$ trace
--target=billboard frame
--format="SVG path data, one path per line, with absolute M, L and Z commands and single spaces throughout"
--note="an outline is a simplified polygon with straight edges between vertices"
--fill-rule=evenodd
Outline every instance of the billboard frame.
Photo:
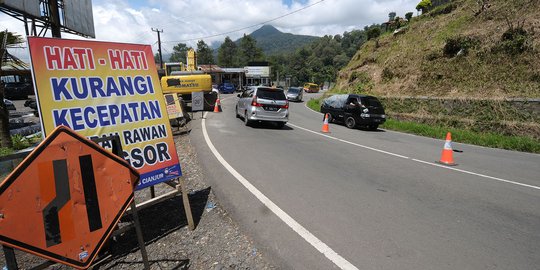
M 87 33 L 81 32 L 66 26 L 66 18 L 73 18 L 69 13 L 66 17 L 64 0 L 39 0 L 40 6 L 41 16 L 36 16 L 28 12 L 19 10 L 4 4 L 0 4 L 0 11 L 24 23 L 27 36 L 33 36 L 44 37 L 46 34 L 48 29 L 51 29 L 53 36 L 60 38 L 60 32 L 81 36 L 87 38 L 95 38 L 95 31 L 93 23 L 93 15 L 86 18 L 92 20 L 92 24 L 90 25 Z M 89 5 L 85 5 L 90 9 L 85 12 L 92 14 L 92 9 L 91 0 L 66 0 L 69 1 L 88 1 Z M 38 34 L 38 29 L 40 29 Z

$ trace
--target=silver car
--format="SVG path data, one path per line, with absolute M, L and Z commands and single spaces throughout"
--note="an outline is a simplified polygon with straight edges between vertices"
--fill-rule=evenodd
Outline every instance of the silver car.
M 303 88 L 299 87 L 290 87 L 289 89 L 288 87 L 287 93 L 286 95 L 288 100 L 293 101 L 297 101 L 301 102 L 303 98 Z
M 279 128 L 284 126 L 288 120 L 289 116 L 289 103 L 282 89 L 263 86 L 257 86 L 238 95 L 239 98 L 236 107 L 236 117 L 243 118 L 246 126 L 247 126 L 256 121 L 262 121 L 275 122 Z

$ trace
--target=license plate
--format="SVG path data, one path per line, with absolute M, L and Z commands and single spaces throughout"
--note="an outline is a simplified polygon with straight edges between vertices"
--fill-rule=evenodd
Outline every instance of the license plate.
M 265 106 L 264 109 L 268 111 L 278 111 L 279 108 L 277 107 L 269 106 Z
M 381 122 L 381 120 L 379 119 L 374 119 L 374 122 Z

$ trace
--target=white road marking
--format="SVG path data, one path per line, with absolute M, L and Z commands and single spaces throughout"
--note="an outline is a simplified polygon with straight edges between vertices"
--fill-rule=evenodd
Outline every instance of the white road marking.
M 378 128 L 385 131 L 386 132 L 396 133 L 402 135 L 410 136 L 413 137 L 417 137 L 428 138 L 430 137 L 425 137 L 423 136 L 410 133 L 403 132 L 386 129 L 380 128 Z M 453 142 L 455 144 L 465 144 L 469 147 L 473 147 L 487 149 L 494 149 L 489 147 L 477 145 L 463 143 L 459 143 Z M 304 102 L 304 107 L 310 111 L 316 114 L 320 115 L 323 114 L 319 112 L 314 110 L 307 106 L 307 102 Z M 520 154 L 536 156 L 538 154 L 533 153 L 523 152 Z M 431 138 L 435 140 L 441 140 L 439 139 Z M 499 150 L 504 150 L 502 149 L 496 149 Z
M 535 189 L 540 190 L 540 187 L 523 183 L 518 182 L 504 179 L 495 177 L 473 172 L 442 165 L 437 163 L 429 162 L 401 155 L 386 151 L 363 145 L 355 143 L 334 137 L 324 134 L 305 128 L 298 126 L 288 122 L 287 124 L 293 127 L 324 137 L 338 141 L 367 149 L 389 155 L 413 161 L 446 169 L 468 174 L 477 176 L 501 182 Z
M 501 182 L 512 184 L 516 185 L 535 189 L 540 190 L 540 187 L 532 185 L 522 183 L 504 179 L 490 176 L 482 174 L 472 172 L 455 168 L 456 167 L 450 167 L 439 164 L 424 161 L 416 159 L 411 159 L 414 161 L 434 166 L 437 166 L 443 168 L 460 172 L 473 175 L 482 177 Z
M 214 146 L 209 137 L 206 128 L 206 112 L 205 116 L 202 120 L 202 129 L 204 138 L 211 151 L 218 160 L 236 179 L 258 199 L 286 224 L 305 240 L 325 256 L 337 266 L 342 269 L 358 270 L 358 268 L 351 264 L 351 263 L 334 251 L 327 245 L 306 229 L 280 208 L 254 186 L 231 166 L 220 154 Z

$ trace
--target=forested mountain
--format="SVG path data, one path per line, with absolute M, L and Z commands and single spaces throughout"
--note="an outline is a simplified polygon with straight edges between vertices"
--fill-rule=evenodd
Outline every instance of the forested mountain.
M 261 48 L 266 56 L 273 55 L 278 53 L 295 51 L 297 49 L 318 39 L 319 37 L 303 35 L 297 35 L 289 33 L 284 33 L 280 31 L 274 27 L 270 25 L 265 25 L 248 35 L 256 40 L 257 46 Z M 240 39 L 234 42 L 239 44 Z
M 293 85 L 301 85 L 306 82 L 313 82 L 319 84 L 326 82 L 334 82 L 337 76 L 337 72 L 347 64 L 362 45 L 367 40 L 368 32 L 372 29 L 380 29 L 381 25 L 373 25 L 360 30 L 355 30 L 338 35 L 333 36 L 327 35 L 317 39 L 295 50 L 284 50 L 268 57 L 275 75 L 280 75 L 279 78 L 274 78 L 278 81 L 283 81 L 285 77 L 289 77 Z

